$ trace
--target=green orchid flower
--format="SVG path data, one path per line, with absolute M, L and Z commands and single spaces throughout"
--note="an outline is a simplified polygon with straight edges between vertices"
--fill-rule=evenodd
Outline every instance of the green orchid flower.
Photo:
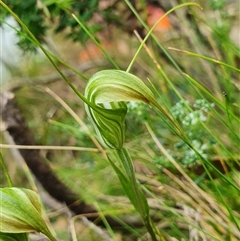
M 120 149 L 123 145 L 125 137 L 125 127 L 124 122 L 127 111 L 126 101 L 141 101 L 147 104 L 152 104 L 156 105 L 157 103 L 151 90 L 145 85 L 143 81 L 134 75 L 124 71 L 116 70 L 103 70 L 98 72 L 91 77 L 85 89 L 85 97 L 90 103 L 85 104 L 86 112 L 94 126 L 100 141 L 106 148 Z

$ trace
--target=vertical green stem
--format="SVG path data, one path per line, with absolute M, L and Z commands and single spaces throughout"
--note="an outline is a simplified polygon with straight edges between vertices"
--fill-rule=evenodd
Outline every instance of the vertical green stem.
M 133 194 L 134 200 L 132 200 L 133 204 L 142 217 L 144 217 L 147 215 L 148 211 L 147 201 L 144 195 L 142 193 L 138 185 L 137 186 L 137 181 L 136 179 L 134 170 L 132 160 L 128 152 L 125 148 L 122 148 L 116 151 L 120 160 L 126 176 L 130 184 L 131 189 Z
M 116 153 L 124 171 L 124 174 L 129 183 L 129 187 L 127 187 L 131 190 L 125 190 L 125 191 L 136 210 L 138 211 L 141 216 L 146 227 L 153 241 L 157 241 L 156 234 L 153 227 L 149 214 L 149 208 L 146 197 L 145 196 L 142 192 L 138 184 L 136 179 L 134 170 L 132 160 L 126 148 L 121 148 L 116 151 Z M 126 189 L 126 186 L 123 188 Z
M 13 185 L 10 177 L 5 164 L 2 156 L 2 154 L 0 151 L 0 162 L 3 168 L 3 170 L 7 179 L 9 187 L 12 187 Z
M 156 231 L 156 228 L 151 219 L 150 220 L 150 216 L 148 216 L 145 220 L 145 225 L 148 231 L 151 236 L 153 241 L 155 241 L 155 240 L 157 241 L 156 235 L 156 233 L 159 237 L 161 241 L 165 241 L 164 237 L 161 234 L 157 229 Z

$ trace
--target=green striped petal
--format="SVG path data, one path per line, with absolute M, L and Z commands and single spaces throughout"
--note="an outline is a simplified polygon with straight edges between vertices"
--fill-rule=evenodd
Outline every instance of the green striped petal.
M 92 105 L 86 104 L 85 106 L 86 112 L 94 126 L 100 141 L 106 147 L 120 149 L 124 143 L 125 135 L 125 127 L 124 122 L 127 111 L 127 107 L 124 101 L 141 101 L 148 104 L 152 103 L 156 103 L 154 96 L 150 89 L 143 83 L 143 81 L 134 75 L 121 70 L 102 70 L 93 75 L 90 79 L 85 89 L 85 96 Z

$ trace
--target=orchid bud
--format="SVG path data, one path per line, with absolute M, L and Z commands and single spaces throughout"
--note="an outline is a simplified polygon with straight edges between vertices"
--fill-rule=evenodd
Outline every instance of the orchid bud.
M 125 101 L 141 101 L 148 104 L 152 103 L 156 103 L 154 96 L 150 89 L 145 85 L 143 81 L 134 75 L 124 71 L 116 70 L 103 70 L 98 72 L 91 77 L 85 89 L 85 96 L 90 103 L 85 104 L 86 113 L 92 121 L 100 141 L 106 147 L 120 149 L 124 143 L 125 135 L 125 127 L 124 122 L 127 111 L 127 107 Z
M 54 241 L 56 240 L 52 235 L 49 230 L 41 216 L 41 207 L 40 202 L 38 196 L 34 191 L 28 189 L 16 188 L 13 187 L 9 188 L 0 188 L 0 213 L 1 221 L 0 230 L 0 234 L 3 233 L 8 234 L 6 233 L 12 234 L 33 232 L 34 231 L 41 232 L 51 239 L 50 240 Z

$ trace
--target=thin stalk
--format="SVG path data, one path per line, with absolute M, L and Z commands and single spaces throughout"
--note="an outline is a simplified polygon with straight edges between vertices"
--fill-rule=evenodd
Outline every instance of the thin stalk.
M 214 181 L 211 176 L 209 172 L 207 167 L 205 166 L 205 162 L 213 168 L 214 166 L 202 156 L 201 155 L 197 150 L 192 147 L 191 147 L 199 157 L 201 160 L 202 158 L 202 164 L 214 187 L 219 196 L 222 201 L 222 202 L 228 211 L 230 216 L 236 225 L 236 226 L 239 230 L 240 227 L 233 214 L 231 209 L 230 209 L 228 205 L 224 199 L 222 195 L 222 194 Z M 215 170 L 219 175 L 220 173 L 221 177 L 231 185 L 236 188 L 239 193 L 240 191 L 240 189 L 229 180 L 220 172 Z
M 226 111 L 229 123 L 230 129 L 233 130 L 234 130 L 231 117 L 230 118 L 229 107 L 229 99 L 227 93 L 224 92 L 225 101 Z M 233 131 L 234 136 L 235 134 L 238 139 L 240 137 L 234 132 Z
M 191 83 L 199 89 L 210 98 L 216 103 L 217 103 L 219 107 L 225 111 L 226 111 L 226 108 L 223 103 L 222 103 L 207 90 L 204 86 L 189 75 L 185 73 L 183 73 L 187 78 L 190 83 Z M 239 124 L 240 122 L 239 118 L 237 118 L 229 109 L 228 112 L 229 116 L 230 116 L 235 119 Z
M 2 166 L 4 172 L 7 180 L 8 182 L 8 186 L 11 187 L 13 186 L 13 184 L 8 172 L 2 156 L 2 154 L 0 151 L 0 162 Z
M 137 208 L 140 212 L 142 217 L 146 216 L 146 209 L 144 206 L 145 203 L 143 202 L 141 194 L 140 195 L 141 191 L 139 189 L 135 175 L 131 157 L 130 156 L 128 152 L 125 148 L 120 148 L 122 149 L 117 150 L 117 156 L 118 156 L 120 160 L 126 176 L 130 183 L 132 189 L 134 193 L 134 195 L 138 208 Z
M 80 72 L 73 67 L 69 65 L 69 64 L 62 60 L 57 56 L 45 49 L 45 50 L 53 59 L 67 68 L 80 77 L 84 80 L 88 80 L 88 77 L 81 72 Z M 22 32 L 22 31 L 15 27 L 14 27 L 8 23 L 0 19 L 0 23 L 4 23 L 5 24 L 12 29 L 19 35 L 22 36 L 32 43 L 41 48 L 35 41 L 36 40 L 32 38 L 31 35 L 27 35 L 27 34 Z M 21 25 L 20 21 L 19 24 Z M 27 32 L 28 34 L 30 33 L 28 32 Z M 0 3 L 1 5 L 1 1 Z M 22 26 L 23 28 L 23 25 Z
M 73 13 L 72 15 L 73 17 L 80 26 L 87 34 L 95 44 L 103 53 L 109 61 L 109 62 L 113 64 L 113 65 L 116 69 L 120 69 L 116 63 L 111 57 L 104 49 L 99 43 L 97 40 L 86 27 Z
M 0 144 L 0 148 L 9 149 L 16 149 L 33 150 L 58 150 L 79 151 L 95 152 L 99 152 L 100 151 L 96 148 L 81 147 L 73 146 L 58 146 L 40 145 L 18 145 Z M 76 132 L 76 129 L 75 130 Z
M 171 56 L 159 42 L 156 38 L 153 33 L 153 31 L 157 25 L 161 22 L 162 19 L 172 12 L 179 8 L 187 6 L 196 6 L 200 8 L 202 7 L 199 4 L 195 3 L 184 3 L 177 6 L 171 9 L 162 16 L 155 24 L 149 31 L 149 29 L 148 27 L 141 18 L 140 16 L 129 0 L 125 0 L 126 3 L 131 10 L 140 22 L 148 32 L 148 33 L 141 44 L 140 44 L 139 48 L 136 52 L 129 66 L 126 71 L 127 72 L 129 72 L 136 58 L 140 51 L 143 47 L 144 44 L 151 35 L 152 35 L 152 37 L 156 43 L 171 62 L 174 66 L 180 73 L 182 72 L 180 68 Z
M 129 182 L 132 193 L 133 196 L 130 199 L 130 200 L 136 209 L 140 214 L 147 229 L 153 241 L 157 241 L 155 229 L 149 215 L 149 209 L 146 197 L 143 194 L 137 182 L 132 162 L 132 160 L 126 148 L 122 148 L 115 151 L 119 159 L 124 170 L 125 175 Z
M 238 68 L 223 62 L 218 60 L 214 59 L 213 58 L 198 54 L 199 53 L 189 52 L 191 51 L 181 50 L 176 48 L 170 47 L 167 48 L 170 50 L 172 50 L 186 54 L 190 56 L 191 56 L 203 59 L 213 63 L 215 63 L 226 67 L 240 73 L 240 69 Z
M 0 5 L 1 5 L 9 12 L 22 27 L 29 35 L 31 38 L 35 43 L 43 52 L 50 62 L 61 76 L 65 81 L 79 97 L 85 102 L 87 102 L 86 98 L 78 91 L 75 87 L 65 76 L 57 65 L 53 60 L 51 55 L 48 52 L 41 44 L 28 28 L 18 16 L 4 3 L 1 0 Z

